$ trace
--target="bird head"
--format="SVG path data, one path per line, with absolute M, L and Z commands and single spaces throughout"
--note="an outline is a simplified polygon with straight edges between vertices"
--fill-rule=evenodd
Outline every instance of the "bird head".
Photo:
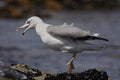
M 21 34 L 24 35 L 25 33 L 26 32 L 30 29 L 34 28 L 37 24 L 38 22 L 42 22 L 42 21 L 39 17 L 35 16 L 28 18 L 23 26 L 19 27 L 17 30 L 18 32 L 20 29 L 24 29 L 23 33 Z

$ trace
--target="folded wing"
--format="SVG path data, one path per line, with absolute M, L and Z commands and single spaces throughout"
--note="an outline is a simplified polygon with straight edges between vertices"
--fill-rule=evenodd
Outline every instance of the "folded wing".
M 57 25 L 55 26 L 50 26 L 47 28 L 47 32 L 52 35 L 64 37 L 68 38 L 72 38 L 82 40 L 97 40 L 95 39 L 100 40 L 108 41 L 108 40 L 97 36 L 100 35 L 98 33 L 94 33 L 80 29 L 80 28 L 69 25 Z

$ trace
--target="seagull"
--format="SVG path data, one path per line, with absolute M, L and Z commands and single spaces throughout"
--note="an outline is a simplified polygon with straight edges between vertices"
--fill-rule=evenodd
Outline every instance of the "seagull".
M 53 25 L 45 23 L 42 19 L 36 16 L 31 16 L 33 17 L 28 18 L 24 25 L 18 28 L 17 31 L 20 29 L 24 29 L 23 34 L 22 32 L 23 36 L 29 29 L 34 28 L 35 28 L 36 32 L 40 37 L 43 43 L 47 45 L 48 47 L 57 51 L 63 52 L 66 53 L 71 53 L 72 55 L 72 56 L 68 63 L 67 64 L 67 68 L 69 73 L 73 72 L 74 68 L 73 62 L 76 57 L 76 54 L 84 51 L 95 51 L 101 48 L 102 47 L 95 45 L 97 44 L 93 44 L 86 41 L 93 40 L 97 40 L 108 41 L 110 40 L 101 37 L 100 38 L 98 33 L 93 33 L 89 31 L 86 31 L 74 26 L 73 24 L 69 25 L 65 23 L 61 25 Z

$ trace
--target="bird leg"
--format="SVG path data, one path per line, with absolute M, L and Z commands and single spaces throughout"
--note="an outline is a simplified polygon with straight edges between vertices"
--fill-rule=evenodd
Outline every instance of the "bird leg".
M 68 63 L 67 62 L 68 73 L 70 73 L 74 70 L 74 66 L 73 61 L 76 57 L 76 53 L 74 53 Z

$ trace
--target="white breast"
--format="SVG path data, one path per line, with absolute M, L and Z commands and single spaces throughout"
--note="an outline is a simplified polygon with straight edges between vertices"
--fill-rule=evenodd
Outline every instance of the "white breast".
M 41 38 L 44 43 L 51 48 L 52 48 L 56 50 L 61 50 L 61 48 L 65 45 L 63 44 L 65 43 L 60 40 L 48 34 L 47 34 L 42 38 Z
M 40 26 L 36 27 L 36 31 L 37 33 L 40 37 L 44 44 L 48 45 L 47 46 L 56 50 L 61 50 L 61 49 L 64 44 L 61 40 L 58 39 L 47 33 L 47 27 L 45 27 L 45 24 L 43 28 L 42 26 L 42 30 Z

